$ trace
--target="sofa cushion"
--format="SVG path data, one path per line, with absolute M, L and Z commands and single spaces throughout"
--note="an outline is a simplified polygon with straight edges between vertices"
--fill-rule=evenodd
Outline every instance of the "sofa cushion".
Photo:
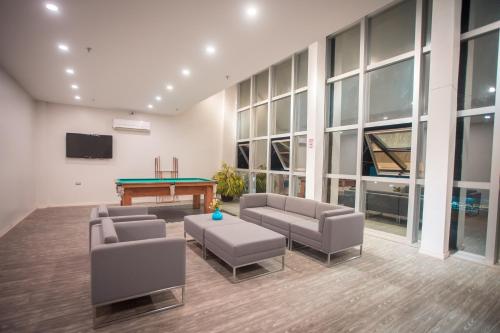
M 114 222 L 109 218 L 104 218 L 101 223 L 102 227 L 102 236 L 104 243 L 117 243 L 118 241 L 118 237 L 114 226 Z
M 298 234 L 310 239 L 320 242 L 322 235 L 318 230 L 318 223 L 314 221 L 310 220 L 302 219 L 300 220 L 298 219 L 291 222 L 290 226 L 292 235 L 294 234 Z
M 253 194 L 246 194 L 241 197 L 244 200 L 240 200 L 240 207 L 243 208 L 263 207 L 267 205 L 267 194 L 265 193 L 255 193 Z
M 277 209 L 282 210 L 286 209 L 285 208 L 285 207 L 287 196 L 276 194 L 268 194 L 267 197 L 267 206 Z
M 108 210 L 106 206 L 107 205 L 99 205 L 97 210 L 98 212 L 98 217 L 108 217 L 109 215 Z
M 316 213 L 316 208 L 317 202 L 309 199 L 298 198 L 292 197 L 287 197 L 285 207 L 285 211 L 296 213 L 302 215 L 308 216 L 314 218 Z
M 247 208 L 243 209 L 240 213 L 240 215 L 243 214 L 252 218 L 255 219 L 261 220 L 262 216 L 268 212 L 280 212 L 280 210 L 270 207 L 256 207 L 252 208 Z

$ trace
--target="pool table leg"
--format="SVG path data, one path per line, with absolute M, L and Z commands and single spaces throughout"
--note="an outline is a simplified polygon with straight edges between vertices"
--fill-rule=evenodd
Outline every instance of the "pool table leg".
M 200 207 L 200 201 L 201 203 L 200 195 L 198 194 L 194 194 L 193 197 L 193 209 L 199 209 Z
M 125 193 L 124 193 L 122 197 L 121 204 L 123 206 L 130 206 L 132 203 L 132 198 L 129 194 Z
M 204 199 L 204 213 L 209 213 L 211 212 L 210 207 L 210 203 L 212 202 L 214 195 L 212 186 L 208 186 L 205 188 Z

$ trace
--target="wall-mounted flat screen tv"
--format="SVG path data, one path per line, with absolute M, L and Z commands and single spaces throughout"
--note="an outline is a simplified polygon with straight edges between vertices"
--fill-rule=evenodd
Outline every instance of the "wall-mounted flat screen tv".
M 66 133 L 66 157 L 71 158 L 79 158 L 102 159 L 111 159 L 113 154 L 112 135 L 106 135 L 82 134 L 78 133 Z

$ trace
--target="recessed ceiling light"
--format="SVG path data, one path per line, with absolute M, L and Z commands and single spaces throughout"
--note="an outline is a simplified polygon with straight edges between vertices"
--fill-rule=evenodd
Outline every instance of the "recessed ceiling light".
M 496 91 L 495 87 L 489 87 L 488 90 L 488 92 L 493 93 Z
M 147 105 L 148 109 L 153 109 L 153 105 L 151 104 L 149 104 Z
M 75 96 L 74 97 L 75 100 L 79 100 L 82 98 L 78 95 L 77 95 Z
M 174 90 L 173 89 L 173 85 L 169 84 L 167 86 L 166 84 L 166 89 L 170 91 Z
M 162 99 L 162 97 L 158 95 L 159 96 L 157 96 L 154 98 L 158 101 L 161 101 Z
M 185 69 L 181 69 L 183 70 L 181 71 L 184 76 L 190 76 L 191 73 L 189 69 L 187 68 L 183 68 Z
M 71 75 L 75 74 L 75 72 L 73 68 L 68 68 L 64 71 L 69 75 Z
M 60 51 L 67 52 L 69 51 L 69 47 L 65 44 L 58 44 L 58 48 Z
M 71 87 L 73 90 L 78 90 L 79 88 L 79 86 L 75 84 L 72 84 Z
M 245 11 L 247 16 L 250 18 L 255 18 L 257 16 L 258 12 L 258 11 L 257 7 L 253 5 L 249 5 L 246 9 Z
M 50 11 L 55 12 L 59 12 L 59 7 L 56 5 L 52 3 L 46 3 L 45 5 L 46 9 L 48 9 Z
M 216 48 L 212 45 L 207 45 L 205 50 L 208 55 L 212 55 L 216 53 Z

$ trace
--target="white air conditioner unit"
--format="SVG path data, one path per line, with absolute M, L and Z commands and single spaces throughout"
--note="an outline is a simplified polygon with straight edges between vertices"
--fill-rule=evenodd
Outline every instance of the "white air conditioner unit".
M 151 130 L 151 123 L 147 121 L 130 120 L 122 119 L 114 119 L 113 122 L 113 129 L 118 130 L 128 130 L 139 131 L 150 132 Z

